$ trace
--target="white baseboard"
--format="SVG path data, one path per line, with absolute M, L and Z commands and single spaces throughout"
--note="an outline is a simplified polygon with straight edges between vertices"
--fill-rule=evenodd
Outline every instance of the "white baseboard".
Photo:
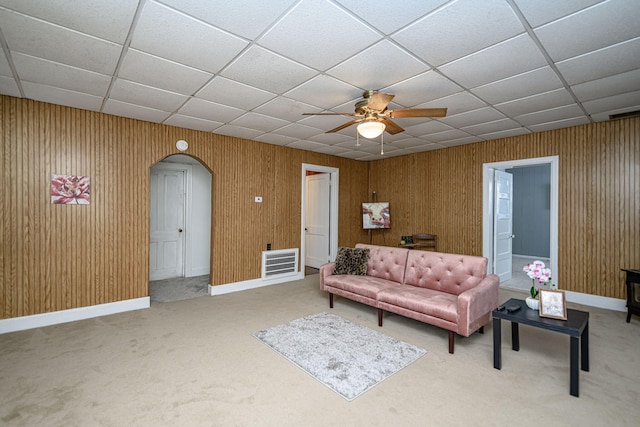
M 565 296 L 567 301 L 584 305 L 617 311 L 627 312 L 626 304 L 626 300 L 581 293 L 569 291 L 565 291 Z
M 0 334 L 47 326 L 75 321 L 146 308 L 150 308 L 150 296 L 128 300 L 72 309 L 6 319 L 0 320 Z
M 269 279 L 265 280 L 261 279 L 257 279 L 214 286 L 209 284 L 208 289 L 209 295 L 214 296 L 251 289 L 298 280 L 304 279 L 304 272 L 299 272 L 294 275 L 275 279 Z

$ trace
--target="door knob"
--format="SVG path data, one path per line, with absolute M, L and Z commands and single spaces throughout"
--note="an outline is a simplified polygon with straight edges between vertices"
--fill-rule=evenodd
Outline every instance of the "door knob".
M 179 233 L 182 233 L 183 231 L 182 227 L 181 229 L 180 227 L 178 230 Z

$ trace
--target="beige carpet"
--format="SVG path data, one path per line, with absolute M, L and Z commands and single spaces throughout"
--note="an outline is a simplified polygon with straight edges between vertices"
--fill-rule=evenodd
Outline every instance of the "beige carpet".
M 503 370 L 493 369 L 491 324 L 480 334 L 456 338 L 455 355 L 448 354 L 446 331 L 394 315 L 387 315 L 382 332 L 430 351 L 427 355 L 349 403 L 251 336 L 253 332 L 325 310 L 373 329 L 378 328 L 375 309 L 337 297 L 334 310 L 329 310 L 327 296 L 319 291 L 317 274 L 302 281 L 224 295 L 152 305 L 149 309 L 43 328 L 0 335 L 0 425 L 49 426 L 358 426 L 362 425 L 385 426 L 545 426 L 549 425 L 612 426 L 636 425 L 640 414 L 640 368 L 640 318 L 636 315 L 628 325 L 624 313 L 591 308 L 591 372 L 580 372 L 580 398 L 569 396 L 569 340 L 567 336 L 520 326 L 520 352 L 511 351 L 509 326 L 503 325 Z M 501 301 L 524 294 L 501 289 Z

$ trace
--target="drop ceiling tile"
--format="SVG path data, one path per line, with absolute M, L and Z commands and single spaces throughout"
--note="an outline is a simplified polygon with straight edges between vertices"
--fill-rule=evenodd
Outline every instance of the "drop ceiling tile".
M 250 39 L 256 37 L 262 33 L 293 4 L 299 0 L 286 0 L 252 1 L 250 5 L 242 1 L 221 1 L 215 2 L 215 8 L 209 1 L 185 0 L 161 0 L 166 4 L 197 18 L 233 33 Z
M 478 134 L 477 136 L 485 140 L 492 140 L 529 134 L 532 132 L 523 127 L 519 127 L 513 129 L 505 130 L 501 131 L 491 132 L 483 134 Z
M 386 87 L 429 70 L 429 67 L 387 40 L 384 40 L 345 61 L 331 69 L 326 73 L 354 86 L 369 89 L 377 89 Z
M 521 128 L 521 125 L 511 119 L 507 118 L 497 120 L 484 122 L 469 126 L 461 127 L 461 130 L 473 135 L 479 136 L 490 133 L 498 132 L 511 131 L 515 129 Z
M 423 59 L 432 66 L 439 66 L 515 36 L 523 32 L 524 28 L 506 1 L 500 0 L 487 0 L 480 2 L 472 0 L 462 0 L 451 3 L 391 36 L 393 39 Z
M 244 40 L 161 5 L 153 2 L 147 2 L 138 21 L 136 29 L 131 42 L 131 47 L 145 52 L 208 72 L 216 73 L 243 50 L 248 45 L 248 41 Z
M 384 91 L 395 94 L 394 102 L 396 102 L 404 108 L 410 108 L 420 104 L 457 93 L 464 90 L 459 86 L 439 73 L 434 71 L 427 71 L 427 72 L 386 88 Z
M 225 105 L 246 110 L 250 110 L 274 98 L 275 94 L 231 80 L 218 76 L 216 76 L 204 87 L 197 93 L 197 97 Z
M 253 112 L 249 112 L 230 122 L 231 125 L 243 127 L 250 129 L 259 130 L 263 132 L 269 132 L 287 125 L 291 122 Z
M 613 45 L 621 42 L 640 37 L 640 25 L 638 25 L 639 7 L 637 0 L 612 0 L 602 2 L 594 6 L 535 29 L 536 34 L 546 50 L 555 61 L 560 61 Z
M 281 94 L 286 91 L 311 78 L 316 73 L 310 69 L 285 58 L 268 51 L 257 46 L 252 46 L 246 51 L 226 69 L 220 74 L 230 79 L 274 93 Z
M 185 95 L 191 95 L 206 83 L 212 76 L 211 74 L 148 54 L 133 49 L 129 49 L 122 63 L 119 74 L 122 78 L 150 86 Z
M 93 111 L 99 111 L 102 104 L 102 98 L 96 96 L 45 85 L 24 81 L 22 85 L 24 92 L 26 98 L 45 102 Z
M 616 95 L 589 101 L 583 103 L 583 105 L 589 114 L 595 114 L 628 108 L 628 111 L 635 111 L 634 107 L 640 105 L 640 90 Z
M 102 110 L 103 113 L 142 120 L 150 122 L 161 123 L 169 117 L 170 113 L 163 111 L 119 101 L 111 99 L 108 99 L 105 104 Z
M 575 104 L 573 104 L 542 111 L 516 116 L 513 118 L 523 125 L 529 127 L 540 124 L 561 120 L 581 117 L 585 117 L 584 112 Z
M 100 96 L 105 96 L 110 84 L 111 80 L 110 76 L 74 67 L 19 53 L 14 53 L 12 56 L 16 70 L 21 81 L 29 81 L 49 86 L 53 86 L 77 92 Z
M 547 110 L 556 107 L 568 105 L 575 103 L 575 101 L 566 89 L 562 88 L 518 99 L 495 105 L 494 107 L 506 115 L 511 117 L 531 113 L 538 111 Z
M 296 138 L 281 135 L 273 133 L 265 133 L 265 134 L 258 136 L 255 140 L 262 142 L 279 145 L 283 145 L 284 146 L 298 141 L 298 139 Z
M 503 119 L 504 115 L 490 106 L 446 117 L 439 120 L 448 125 L 458 128 L 475 125 L 482 123 Z
M 317 128 L 306 126 L 296 123 L 285 126 L 285 127 L 278 129 L 278 134 L 298 139 L 306 139 L 323 133 L 323 130 Z
M 323 71 L 328 69 L 379 40 L 381 35 L 364 25 L 331 2 L 322 0 L 302 0 L 259 40 L 259 44 L 284 56 L 316 69 Z
M 333 146 L 326 146 L 320 148 L 316 150 L 315 151 L 319 153 L 337 156 L 339 156 L 344 153 L 349 151 L 350 150 L 344 148 Z
M 139 0 L 85 0 L 79 1 L 59 0 L 37 1 L 11 0 L 0 0 L 0 5 L 19 12 L 84 33 L 122 44 L 125 40 L 132 23 Z
M 428 120 L 428 121 L 404 127 L 406 134 L 418 137 L 424 137 L 430 134 L 435 133 L 451 130 L 451 126 L 436 120 Z
M 6 55 L 2 54 L 0 56 L 0 76 L 9 76 L 13 77 L 13 73 L 6 57 Z
M 603 0 L 565 0 L 561 1 L 555 0 L 514 0 L 514 1 L 525 17 L 530 25 L 534 28 L 549 22 L 568 15 L 600 2 Z
M 17 97 L 22 97 L 22 96 L 16 82 L 12 77 L 0 76 L 0 94 L 12 96 Z
M 557 63 L 557 67 L 566 80 L 570 85 L 574 85 L 593 80 L 622 73 L 640 68 L 640 37 L 635 39 L 613 46 L 573 58 Z
M 588 101 L 613 95 L 623 94 L 627 92 L 640 90 L 640 69 L 636 69 L 631 71 L 583 83 L 576 85 L 571 88 L 580 101 Z
M 300 124 L 306 126 L 314 127 L 320 129 L 324 131 L 330 130 L 342 125 L 353 119 L 352 117 L 337 115 L 329 115 L 327 116 L 323 115 L 321 116 L 306 116 L 297 122 Z
M 306 140 L 302 140 L 301 142 L 300 140 L 287 144 L 287 147 L 306 150 L 313 151 L 317 149 L 324 148 L 325 146 L 326 145 L 320 143 Z
M 444 144 L 448 142 L 448 141 L 465 140 L 479 141 L 480 139 L 472 136 L 465 132 L 455 129 L 445 131 L 432 134 L 426 136 L 429 140 L 435 143 Z
M 0 9 L 0 26 L 10 49 L 14 52 L 18 52 L 60 63 L 104 74 L 113 74 L 122 48 L 117 44 L 93 37 L 19 14 L 5 10 Z M 61 49 L 60 46 L 73 46 L 73 49 Z
M 177 113 L 188 116 L 195 117 L 218 122 L 227 123 L 241 116 L 244 112 L 243 110 L 207 101 L 197 98 L 192 98 L 183 105 Z
M 264 132 L 232 125 L 226 124 L 216 129 L 214 133 L 229 136 L 247 139 L 251 140 L 255 140 Z
M 148 86 L 122 79 L 117 79 L 112 86 L 110 93 L 110 98 L 132 104 L 136 104 L 159 110 L 171 112 L 175 111 L 189 99 L 188 96 L 183 95 Z
M 440 144 L 437 144 L 433 143 L 431 144 L 427 144 L 412 148 L 407 148 L 407 150 L 413 153 L 417 153 L 431 151 L 446 148 L 446 147 Z
M 450 139 L 443 141 L 441 141 L 440 144 L 446 147 L 450 147 L 457 146 L 474 143 L 477 142 L 481 142 L 482 140 L 481 138 L 472 136 L 465 136 L 467 137 L 455 138 Z
M 553 121 L 551 122 L 536 124 L 527 127 L 534 132 L 540 132 L 564 128 L 574 126 L 584 125 L 589 123 L 589 119 L 586 117 L 574 117 L 576 118 L 571 118 Z
M 426 145 L 434 145 L 431 142 L 424 139 L 416 138 L 407 138 L 392 142 L 393 146 L 398 148 L 405 149 L 414 149 Z
M 546 59 L 533 41 L 527 34 L 523 34 L 452 62 L 440 67 L 441 72 L 456 83 L 466 88 L 472 88 L 493 82 L 539 68 L 547 64 Z
M 447 108 L 447 117 L 473 110 L 477 110 L 488 105 L 469 92 L 460 92 L 449 96 L 441 98 L 422 104 L 417 105 L 416 108 Z
M 491 104 L 502 103 L 549 91 L 563 87 L 562 83 L 555 72 L 549 67 L 544 67 L 527 72 L 472 89 L 471 92 L 483 100 Z
M 255 112 L 267 115 L 291 122 L 295 122 L 304 118 L 303 113 L 313 113 L 320 112 L 321 109 L 286 97 L 280 96 L 266 103 L 255 109 Z
M 448 1 L 449 0 L 403 0 L 401 5 L 394 2 L 385 1 L 365 2 L 361 0 L 337 0 L 343 5 L 385 34 L 389 34 L 414 21 L 419 17 L 427 14 Z
M 324 109 L 331 109 L 335 112 L 353 112 L 354 108 L 353 103 L 362 96 L 362 92 L 357 88 L 346 84 L 327 75 L 320 75 L 286 93 L 286 96 L 295 100 Z M 337 109 L 340 105 L 346 103 L 351 103 L 346 109 Z
M 351 140 L 355 140 L 355 131 L 352 138 L 339 133 L 322 133 L 306 138 L 309 140 L 321 143 L 327 145 L 334 145 L 342 143 Z
M 174 114 L 164 121 L 164 124 L 175 126 L 187 129 L 193 129 L 207 132 L 211 132 L 223 125 L 223 123 L 192 117 L 182 115 L 178 114 Z

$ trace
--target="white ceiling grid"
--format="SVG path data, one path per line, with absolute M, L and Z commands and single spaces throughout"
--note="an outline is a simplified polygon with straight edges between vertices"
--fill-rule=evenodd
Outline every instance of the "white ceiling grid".
M 0 0 L 0 93 L 84 109 L 361 160 L 380 159 L 380 142 L 362 139 L 357 147 L 355 125 L 334 133 L 325 132 L 350 120 L 344 116 L 302 116 L 306 112 L 351 112 L 365 90 L 374 89 L 396 94 L 389 109 L 447 107 L 448 115 L 442 119 L 414 118 L 393 119 L 406 130 L 393 136 L 385 133 L 385 158 L 475 142 L 607 120 L 609 115 L 640 110 L 640 2 L 636 0 L 437 0 L 371 1 L 347 0 L 139 0 Z

